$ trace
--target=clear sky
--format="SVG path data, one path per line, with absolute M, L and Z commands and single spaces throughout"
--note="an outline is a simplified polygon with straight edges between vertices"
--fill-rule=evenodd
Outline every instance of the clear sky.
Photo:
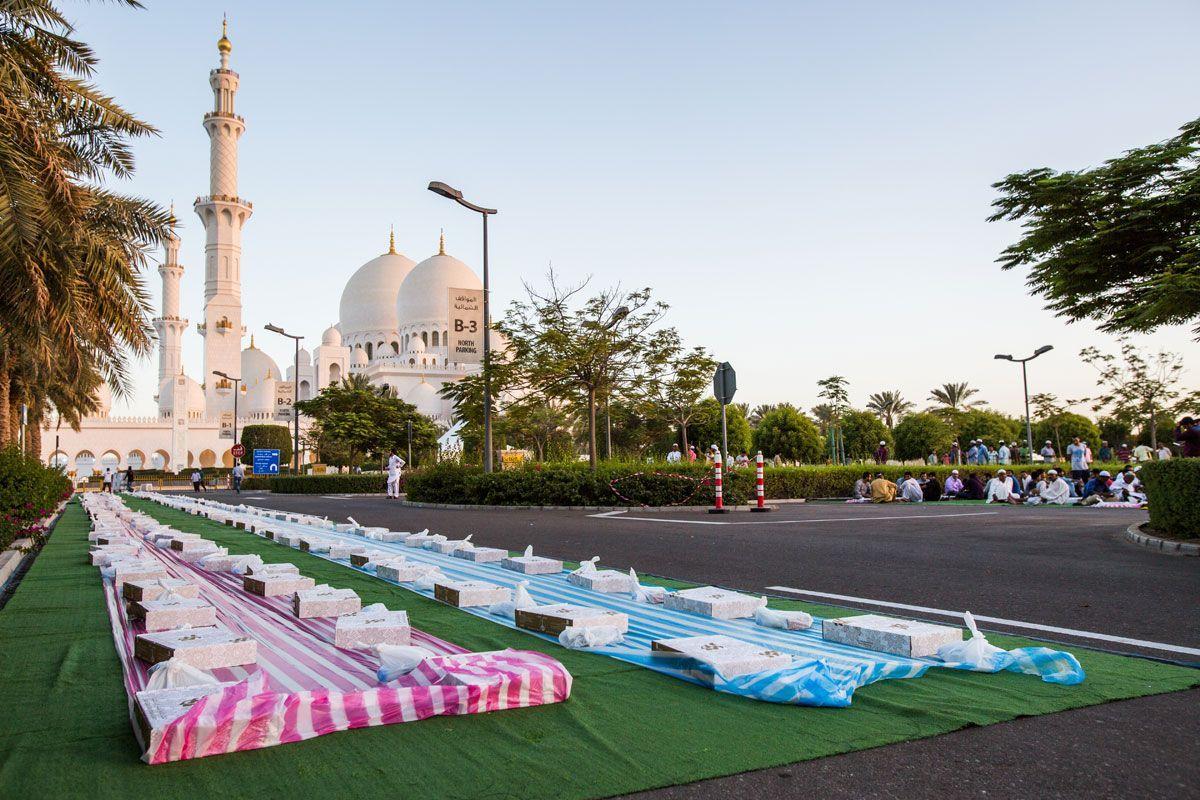
M 1000 272 L 993 259 L 1018 234 L 1014 226 L 986 223 L 996 179 L 1032 167 L 1079 168 L 1166 137 L 1198 113 L 1200 4 L 1193 2 L 699 2 L 348 2 L 144 0 L 146 11 L 61 0 L 102 60 L 98 84 L 160 129 L 162 137 L 137 144 L 138 171 L 127 190 L 177 205 L 183 222 L 184 315 L 201 321 L 203 232 L 189 205 L 208 188 L 208 145 L 200 117 L 212 105 L 207 71 L 216 65 L 221 13 L 229 12 L 233 67 L 242 77 L 237 109 L 248 121 L 241 148 L 240 193 L 256 206 L 244 232 L 243 289 L 247 328 L 286 367 L 291 347 L 260 329 L 267 321 L 304 332 L 314 344 L 336 318 L 341 288 L 357 266 L 386 250 L 388 227 L 395 224 L 398 248 L 417 261 L 436 252 L 438 229 L 445 228 L 448 252 L 479 268 L 479 218 L 424 189 L 429 179 L 442 179 L 501 212 L 492 225 L 492 294 L 501 308 L 553 266 L 566 279 L 655 289 L 688 342 L 705 346 L 739 370 L 739 401 L 816 403 L 816 379 L 845 374 L 858 406 L 874 391 L 895 388 L 922 404 L 932 385 L 967 380 L 1001 411 L 1021 409 L 1020 369 L 991 355 L 1056 345 L 1031 367 L 1031 389 L 1075 398 L 1094 390 L 1093 372 L 1075 358 L 1083 345 L 1114 346 L 1088 323 L 1066 325 L 1025 294 L 1023 275 Z M 153 359 L 139 366 L 137 396 L 116 409 L 150 415 L 158 366 Z M 1200 365 L 1200 348 L 1182 327 L 1136 341 L 1167 348 Z M 202 381 L 201 339 L 192 329 L 183 350 L 187 372 Z M 157 311 L 160 278 L 148 273 Z

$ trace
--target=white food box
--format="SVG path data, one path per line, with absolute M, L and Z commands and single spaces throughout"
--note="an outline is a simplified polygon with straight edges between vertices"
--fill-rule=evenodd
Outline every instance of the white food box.
M 567 627 L 613 627 L 625 634 L 628 630 L 628 616 L 623 613 L 605 609 L 569 604 L 555 604 L 523 609 L 516 609 L 515 614 L 515 623 L 517 627 L 557 636 Z
M 917 658 L 934 656 L 941 646 L 963 641 L 961 628 L 910 620 L 905 620 L 871 614 L 832 619 L 824 619 L 822 625 L 822 636 L 826 640 L 896 655 Z
M 442 554 L 451 554 L 458 549 L 471 546 L 469 542 L 465 539 L 455 540 L 449 540 L 442 536 L 441 540 L 426 540 L 422 546 L 425 549 Z
M 261 567 L 247 566 L 246 575 L 267 574 L 298 574 L 299 570 L 298 566 L 289 562 L 277 562 L 275 563 L 264 563 Z
M 406 612 L 402 610 L 393 611 L 389 610 L 380 611 L 362 610 L 356 613 L 342 615 L 337 618 L 335 629 L 335 646 L 341 648 L 364 648 L 380 644 L 409 645 L 411 640 L 411 629 Z
M 664 601 L 664 608 L 699 614 L 719 619 L 729 619 L 753 617 L 756 610 L 766 604 L 763 598 L 708 586 L 682 590 L 667 595 Z
M 538 556 L 505 557 L 501 562 L 502 568 L 526 574 L 556 574 L 562 572 L 564 563 L 560 560 Z
M 361 568 L 368 568 L 373 563 L 387 560 L 395 557 L 395 554 L 379 550 L 369 549 L 365 549 L 360 552 L 351 554 L 350 561 L 352 565 Z
M 438 570 L 437 566 L 394 560 L 390 561 L 377 562 L 375 568 L 375 575 L 384 580 L 401 583 L 413 582 L 427 574 Z
M 482 581 L 463 581 L 446 580 L 439 582 L 434 582 L 434 599 L 459 607 L 487 606 L 511 600 L 511 592 L 509 588 Z
M 114 581 L 117 588 L 122 588 L 125 581 L 163 578 L 169 576 L 162 563 L 156 560 L 148 559 L 143 560 L 137 559 L 128 559 L 112 563 L 109 567 L 114 570 Z
M 197 668 L 208 670 L 252 664 L 257 661 L 257 641 L 220 627 L 212 627 L 139 634 L 135 641 L 135 657 L 152 664 L 176 657 Z
M 214 685 L 188 686 L 154 690 L 144 690 L 136 693 L 136 716 L 147 754 L 156 752 L 162 744 L 162 738 L 166 728 L 189 711 L 201 698 L 234 686 L 237 682 L 226 682 Z
M 194 598 L 198 597 L 199 591 L 199 586 L 182 579 L 175 579 L 171 579 L 126 581 L 122 587 L 122 595 L 124 599 L 132 601 L 154 600 L 164 593 L 169 591 L 181 597 Z
M 422 547 L 428 542 L 443 542 L 447 540 L 446 535 L 436 534 L 413 534 L 406 538 L 403 543 L 405 547 Z
M 574 585 L 584 588 L 604 593 L 629 593 L 632 589 L 632 582 L 628 574 L 614 570 L 597 570 L 589 573 L 579 573 L 573 572 L 568 575 L 568 581 Z
M 387 543 L 391 543 L 402 542 L 406 540 L 410 534 L 405 532 L 396 532 L 385 530 L 378 534 L 378 540 Z
M 494 563 L 499 562 L 508 556 L 508 551 L 504 549 L 485 547 L 477 547 L 468 545 L 467 547 L 463 547 L 456 550 L 451 554 L 455 557 L 460 558 L 477 563 Z
M 329 558 L 335 560 L 344 560 L 348 559 L 353 555 L 366 553 L 366 548 L 356 545 L 335 544 L 330 546 L 328 554 Z
M 331 544 L 329 540 L 325 539 L 315 539 L 310 537 L 308 538 L 302 538 L 298 547 L 303 551 L 314 553 L 328 553 L 331 548 Z
M 146 632 L 151 632 L 172 630 L 183 627 L 198 628 L 216 625 L 217 621 L 214 607 L 200 598 L 181 598 L 166 600 L 159 599 L 138 601 L 130 604 L 130 616 L 143 619 Z
M 791 665 L 791 656 L 767 647 L 721 635 L 703 635 L 651 641 L 651 649 L 657 653 L 680 654 L 693 658 L 711 666 L 725 678 L 780 669 Z
M 356 613 L 361 610 L 361 601 L 357 593 L 350 589 L 323 586 L 310 589 L 297 591 L 293 597 L 293 612 L 298 618 L 331 617 Z
M 252 574 L 243 577 L 243 588 L 248 592 L 262 596 L 290 595 L 296 592 L 309 590 L 315 587 L 315 580 L 292 573 L 274 572 Z
M 139 548 L 134 545 L 105 545 L 94 549 L 89 553 L 91 564 L 97 566 L 108 566 L 117 556 L 133 556 L 137 554 Z

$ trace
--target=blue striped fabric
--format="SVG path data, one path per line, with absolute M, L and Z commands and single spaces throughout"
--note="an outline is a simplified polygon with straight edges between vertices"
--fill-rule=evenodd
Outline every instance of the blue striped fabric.
M 630 628 L 622 643 L 588 650 L 724 692 L 765 701 L 811 706 L 848 707 L 857 688 L 880 680 L 919 677 L 932 665 L 975 670 L 975 665 L 946 664 L 936 659 L 912 659 L 823 640 L 819 617 L 808 630 L 795 631 L 761 627 L 751 619 L 722 620 L 637 602 L 629 595 L 599 593 L 570 584 L 566 572 L 550 575 L 527 575 L 508 570 L 495 563 L 478 563 L 396 543 L 386 543 L 303 523 L 291 523 L 270 519 L 268 524 L 304 534 L 339 540 L 406 557 L 411 562 L 435 565 L 451 580 L 479 580 L 515 588 L 519 581 L 528 581 L 528 593 L 540 605 L 564 603 L 613 610 L 628 615 Z M 771 672 L 726 678 L 696 659 L 667 657 L 651 651 L 652 640 L 704 635 L 722 635 L 792 655 L 792 665 Z M 1012 651 L 1013 662 L 1002 668 L 1042 675 L 1046 681 L 1068 684 L 1082 680 L 1082 671 L 1072 655 L 1040 647 Z M 199 505 L 237 513 L 236 507 L 188 498 L 151 497 L 168 505 Z M 484 607 L 461 610 L 515 629 L 513 618 L 489 615 Z M 430 598 L 434 594 L 407 583 L 393 584 Z M 1067 675 L 1073 663 L 1079 680 L 1053 679 L 1046 675 Z M 372 575 L 367 569 L 354 567 L 346 560 L 329 559 L 327 554 L 312 554 Z M 555 637 L 523 631 L 557 643 Z

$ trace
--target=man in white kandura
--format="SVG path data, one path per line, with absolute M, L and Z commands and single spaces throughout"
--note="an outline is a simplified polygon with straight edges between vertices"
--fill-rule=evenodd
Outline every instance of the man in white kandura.
M 673 444 L 671 450 L 667 455 L 667 462 L 673 464 L 681 462 L 682 455 L 678 444 Z
M 387 461 L 388 478 L 387 483 L 387 495 L 389 499 L 399 499 L 399 486 L 402 468 L 406 463 L 393 449 Z
M 1044 480 L 1039 486 L 1039 496 L 1030 498 L 1026 502 L 1032 504 L 1036 503 L 1065 505 L 1069 502 L 1070 494 L 1070 488 L 1066 481 L 1058 475 L 1056 470 L 1051 469 L 1046 472 Z

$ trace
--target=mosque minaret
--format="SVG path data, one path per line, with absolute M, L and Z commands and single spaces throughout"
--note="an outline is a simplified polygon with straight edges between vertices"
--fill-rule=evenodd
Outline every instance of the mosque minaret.
M 203 378 L 207 414 L 213 416 L 233 408 L 233 397 L 225 381 L 213 375 L 214 370 L 237 376 L 240 370 L 241 341 L 243 333 L 240 271 L 242 227 L 252 214 L 252 205 L 238 195 L 238 141 L 245 129 L 244 120 L 235 113 L 235 98 L 239 82 L 239 75 L 228 67 L 232 46 L 224 24 L 217 46 L 220 56 L 220 67 L 210 72 L 209 80 L 214 96 L 213 110 L 204 115 L 204 126 L 210 139 L 210 194 L 196 199 L 194 208 L 205 229 L 205 296 L 204 319 L 198 330 L 204 338 L 204 367 Z
M 204 316 L 197 329 L 203 338 L 203 373 L 189 375 L 182 353 L 188 321 L 182 317 L 184 268 L 180 261 L 182 243 L 173 207 L 159 272 L 162 282 L 161 313 L 153 321 L 158 340 L 157 414 L 152 417 L 111 416 L 111 396 L 105 384 L 97 392 L 98 411 L 82 420 L 78 431 L 64 425 L 42 437 L 48 462 L 61 465 L 80 478 L 107 468 L 162 469 L 179 473 L 198 467 L 231 467 L 235 404 L 238 432 L 253 424 L 288 424 L 276 413 L 277 396 L 296 394 L 302 401 L 356 374 L 412 405 L 443 428 L 450 428 L 452 408 L 439 389 L 479 369 L 479 364 L 457 362 L 449 349 L 449 298 L 452 292 L 482 289 L 479 277 L 470 266 L 447 253 L 443 236 L 434 254 L 417 263 L 397 249 L 395 233 L 390 235 L 386 252 L 367 260 L 343 280 L 336 322 L 325 328 L 316 347 L 300 349 L 284 370 L 250 337 L 246 347 L 241 282 L 241 229 L 253 212 L 252 205 L 238 194 L 238 143 L 246 125 L 234 110 L 240 76 L 229 68 L 232 48 L 225 24 L 217 44 L 220 62 L 208 75 L 215 100 L 202 122 L 209 137 L 210 193 L 195 200 L 194 209 L 204 227 Z M 264 323 L 253 301 L 247 306 L 255 327 Z M 323 271 L 319 291 L 334 290 Z M 216 370 L 238 379 L 237 385 L 213 374 Z M 302 417 L 302 428 L 312 423 Z

